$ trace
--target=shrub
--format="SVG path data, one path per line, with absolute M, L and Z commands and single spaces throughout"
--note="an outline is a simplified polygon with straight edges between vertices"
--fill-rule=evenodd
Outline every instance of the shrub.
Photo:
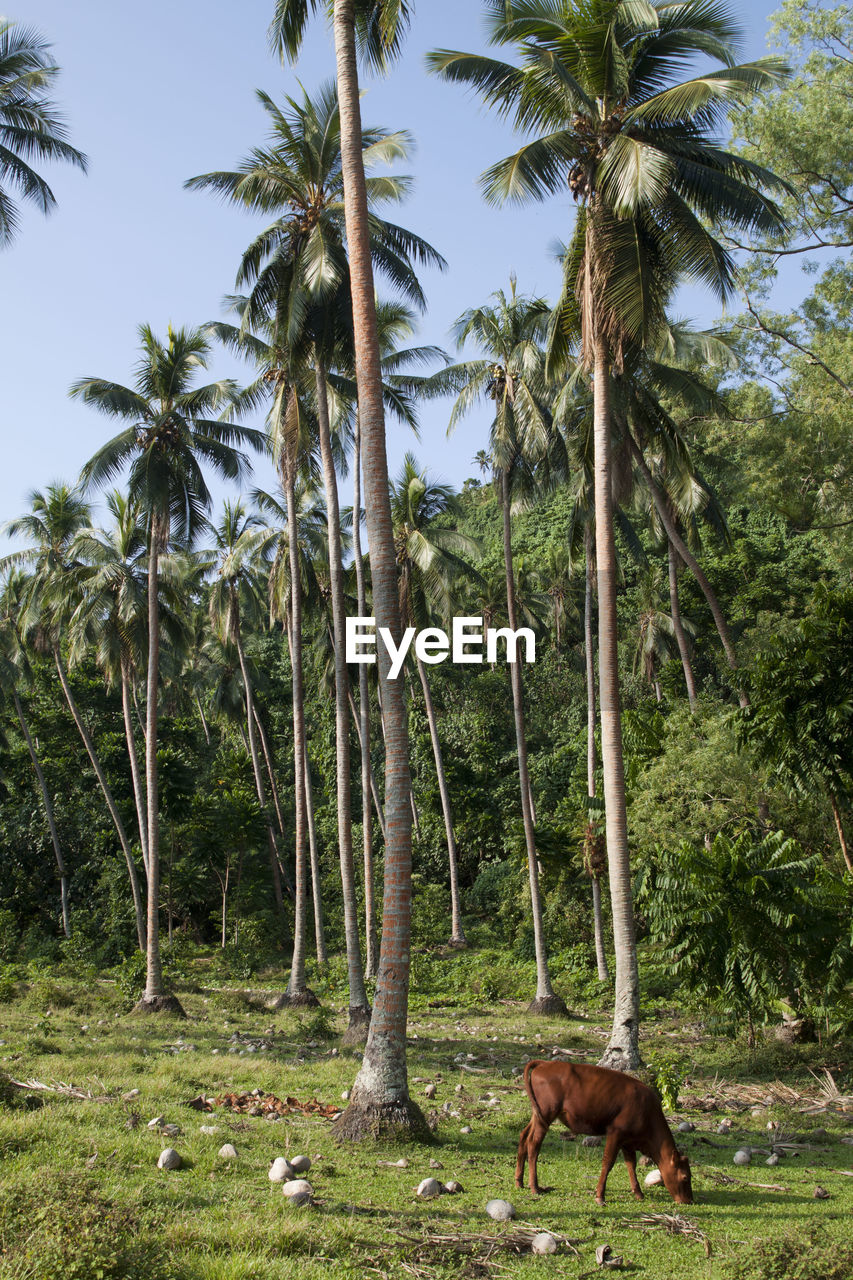
M 827 1240 L 822 1232 L 812 1229 L 805 1238 L 801 1235 L 756 1241 L 740 1250 L 726 1270 L 727 1280 L 777 1280 L 780 1276 L 788 1280 L 848 1280 L 853 1273 L 853 1246 Z

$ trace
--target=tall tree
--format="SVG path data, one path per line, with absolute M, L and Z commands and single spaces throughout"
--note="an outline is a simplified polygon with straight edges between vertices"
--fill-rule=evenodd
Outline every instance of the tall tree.
M 391 505 L 399 570 L 399 593 L 402 624 L 422 630 L 430 625 L 434 617 L 446 622 L 454 594 L 454 580 L 473 576 L 467 558 L 477 553 L 477 548 L 472 539 L 452 528 L 432 524 L 440 516 L 459 516 L 460 509 L 449 486 L 431 480 L 425 471 L 420 471 L 413 454 L 406 454 L 399 476 L 392 482 Z M 451 925 L 450 946 L 467 946 L 462 921 L 457 850 L 451 803 L 438 731 L 437 719 L 426 667 L 423 660 L 415 654 L 415 663 L 423 694 L 432 745 L 446 834 L 451 895 Z
M 175 543 L 190 547 L 202 527 L 212 499 L 200 464 L 207 463 L 221 478 L 238 479 L 247 471 L 248 459 L 238 446 L 264 447 L 262 434 L 209 414 L 228 410 L 237 389 L 229 380 L 193 386 L 197 373 L 208 366 L 209 341 L 201 330 L 169 329 L 165 343 L 147 325 L 139 328 L 141 351 L 134 388 L 92 376 L 76 382 L 70 393 L 109 417 L 123 420 L 127 425 L 86 463 L 81 478 L 87 487 L 108 483 L 126 469 L 129 496 L 145 512 L 147 523 L 148 579 L 148 653 L 146 695 L 146 775 L 148 846 L 147 968 L 145 990 L 137 1008 L 145 1012 L 183 1012 L 179 1000 L 165 992 L 160 951 L 160 824 L 157 755 L 160 641 L 159 560 Z
M 56 206 L 55 198 L 47 182 L 31 167 L 30 160 L 66 161 L 86 172 L 87 158 L 68 142 L 66 125 L 48 94 L 59 74 L 59 68 L 51 59 L 51 47 L 37 31 L 0 18 L 0 246 L 6 246 L 13 240 L 19 225 L 18 210 L 7 188 L 10 183 L 24 199 L 47 215 Z
M 739 30 L 727 7 L 694 0 L 676 6 L 637 0 L 590 0 L 579 6 L 567 0 L 488 0 L 490 43 L 515 47 L 522 64 L 444 50 L 430 55 L 431 66 L 448 79 L 473 85 L 486 100 L 535 137 L 483 175 L 487 197 L 494 201 L 540 199 L 567 188 L 580 206 L 568 255 L 568 286 L 563 301 L 567 323 L 581 328 L 584 364 L 594 380 L 595 516 L 599 619 L 599 671 L 606 831 L 616 959 L 613 1029 L 602 1063 L 631 1070 L 639 1064 L 639 988 L 627 829 L 617 649 L 616 556 L 613 524 L 611 370 L 620 366 L 626 340 L 645 342 L 663 326 L 666 303 L 676 282 L 685 277 L 707 284 L 724 300 L 735 286 L 735 261 L 708 226 L 773 232 L 782 226 L 781 212 L 766 193 L 782 184 L 767 170 L 723 149 L 713 134 L 725 127 L 730 111 L 781 80 L 785 68 L 777 58 L 735 65 Z M 703 54 L 722 67 L 678 83 L 676 74 Z
M 544 358 L 542 348 L 549 312 L 545 300 L 528 298 L 518 293 L 513 279 L 509 295 L 499 290 L 488 305 L 466 312 L 453 325 L 458 346 L 472 339 L 484 354 L 483 358 L 454 365 L 432 376 L 433 389 L 457 391 L 448 431 L 482 398 L 492 403 L 494 414 L 490 429 L 490 454 L 502 519 L 506 606 L 510 629 L 518 630 L 517 585 L 513 561 L 511 511 L 514 493 L 532 482 L 532 469 L 546 457 L 554 438 L 544 379 Z M 509 663 L 525 842 L 527 857 L 537 969 L 537 989 L 529 1010 L 545 1015 L 566 1014 L 565 1002 L 553 991 L 548 964 L 535 833 L 535 820 L 528 766 L 521 664 Z
M 64 654 L 65 634 L 79 597 L 86 570 L 73 553 L 76 536 L 89 522 L 89 507 L 77 490 L 58 482 L 30 495 L 31 511 L 3 526 L 12 537 L 23 535 L 29 539 L 30 547 L 7 558 L 7 563 L 27 564 L 32 570 L 22 589 L 21 625 L 25 635 L 30 635 L 36 645 L 51 654 L 65 699 L 83 743 L 112 819 L 126 863 L 137 912 L 137 926 L 141 946 L 146 934 L 139 913 L 139 888 L 132 850 L 121 815 L 87 723 L 71 687 Z
M 410 15 L 407 0 L 335 0 L 332 11 L 341 124 L 341 146 L 347 243 L 350 270 L 365 499 L 374 612 L 378 625 L 399 636 L 400 626 L 393 531 L 391 519 L 380 352 L 370 240 L 370 215 L 364 169 L 357 57 L 358 41 L 374 63 L 383 66 L 398 50 Z M 410 962 L 411 908 L 411 786 L 404 682 L 390 679 L 390 658 L 381 645 L 378 660 L 386 750 L 386 837 L 382 945 L 374 1006 L 364 1058 L 338 1131 L 348 1137 L 361 1137 L 365 1132 L 426 1133 L 422 1114 L 409 1096 L 406 1063 L 406 1024 Z M 309 13 L 317 9 L 320 0 L 278 0 L 270 33 L 273 45 L 280 54 L 294 60 L 299 53 Z

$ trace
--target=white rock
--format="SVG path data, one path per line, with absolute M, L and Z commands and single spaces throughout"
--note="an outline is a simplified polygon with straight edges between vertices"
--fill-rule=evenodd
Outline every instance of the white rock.
M 443 1165 L 438 1161 L 433 1158 L 431 1158 L 429 1162 L 429 1167 L 435 1169 L 442 1169 Z
M 149 1121 L 147 1125 L 148 1129 L 156 1129 L 160 1127 L 164 1122 L 165 1117 L 161 1115 Z
M 493 1219 L 497 1221 L 507 1221 L 515 1218 L 515 1210 L 511 1203 L 502 1199 L 493 1199 L 486 1203 L 486 1213 Z
M 210 1136 L 215 1135 L 219 1131 L 219 1127 L 215 1125 L 200 1125 L 200 1133 Z
M 678 1124 L 678 1132 L 687 1133 L 693 1132 L 695 1129 L 695 1125 L 689 1121 L 683 1121 Z
M 300 1205 L 312 1202 L 314 1193 L 312 1185 L 304 1179 L 298 1179 L 285 1182 L 282 1188 L 283 1194 L 292 1205 Z
M 736 1151 L 733 1157 L 733 1164 L 740 1166 L 744 1166 L 749 1165 L 751 1157 L 751 1152 L 745 1149 L 741 1149 Z
M 457 1194 L 462 1192 L 463 1190 L 462 1184 L 454 1180 L 450 1180 L 444 1184 L 444 1189 L 447 1194 Z
M 409 1167 L 409 1163 L 408 1158 L 402 1157 L 395 1162 L 393 1162 L 393 1166 L 398 1168 L 405 1169 Z
M 350 1094 L 350 1090 L 346 1089 L 341 1092 L 341 1099 L 345 1101 L 349 1100 Z
M 288 1161 L 283 1157 L 277 1157 L 273 1161 L 268 1174 L 270 1182 L 288 1182 L 292 1177 L 294 1170 Z
M 541 1232 L 534 1236 L 531 1242 L 531 1248 L 533 1253 L 539 1255 L 550 1255 L 556 1253 L 558 1246 L 555 1237 L 548 1232 Z
M 653 1169 L 644 1177 L 644 1185 L 647 1187 L 651 1187 L 663 1184 L 663 1178 L 659 1169 Z
M 311 1159 L 306 1155 L 298 1155 L 288 1160 L 293 1171 L 299 1174 L 305 1174 L 310 1170 L 312 1163 Z
M 183 1162 L 181 1157 L 175 1149 L 171 1148 L 166 1148 L 161 1153 L 157 1163 L 159 1168 L 169 1171 L 179 1169 L 182 1167 Z
M 443 1194 L 444 1188 L 436 1178 L 430 1177 L 421 1181 L 416 1189 L 416 1195 L 421 1198 L 430 1199 Z
M 218 1152 L 218 1158 L 225 1160 L 232 1160 L 237 1158 L 237 1152 L 235 1147 L 230 1142 L 222 1145 Z
M 436 1088 L 435 1084 L 431 1083 L 425 1086 L 424 1091 L 424 1096 L 428 1099 L 434 1099 L 436 1096 Z
M 765 1161 L 766 1165 L 772 1167 L 776 1166 L 779 1162 L 779 1158 L 778 1154 L 774 1153 Z

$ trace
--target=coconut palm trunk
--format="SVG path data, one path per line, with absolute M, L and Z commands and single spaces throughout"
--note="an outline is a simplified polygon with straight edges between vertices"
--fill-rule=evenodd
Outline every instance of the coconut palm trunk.
M 375 978 L 378 965 L 378 938 L 375 902 L 371 799 L 372 792 L 384 837 L 384 821 L 374 780 L 370 754 L 370 705 L 367 666 L 363 663 L 358 666 L 359 690 L 358 715 L 353 712 L 359 732 L 361 776 L 365 934 L 365 978 Z M 361 543 L 361 437 L 359 417 L 356 411 L 353 468 L 354 472 L 353 537 L 358 616 L 367 616 L 366 593 Z
M 593 542 L 590 521 L 586 522 L 584 533 L 585 553 L 585 585 L 584 638 L 587 705 L 587 766 L 588 796 L 592 799 L 596 794 L 597 751 L 596 746 L 596 728 L 597 724 L 593 622 Z M 598 980 L 604 982 L 610 981 L 604 938 L 600 875 L 600 870 L 596 864 L 588 867 L 591 878 L 593 909 L 594 937 Z
M 68 877 L 55 820 L 52 804 L 46 782 L 28 726 L 17 690 L 13 686 L 12 695 L 17 717 L 27 746 L 41 792 L 56 862 L 60 883 L 61 910 L 63 933 L 66 938 L 71 936 L 69 909 Z
M 830 793 L 830 801 L 841 851 L 848 871 L 853 875 L 853 862 L 847 840 L 837 799 L 834 794 Z
M 253 703 L 254 721 L 264 760 L 276 817 L 277 828 L 280 837 L 284 839 L 286 831 L 269 743 L 256 703 Z M 277 911 L 284 922 L 285 912 L 283 884 L 283 863 L 277 841 L 268 839 L 268 847 L 270 855 L 270 864 L 273 893 Z
M 116 830 L 127 866 L 134 906 L 137 932 L 140 949 L 144 950 L 146 945 L 146 934 L 142 901 L 137 872 L 130 844 L 120 815 L 94 745 L 72 692 L 57 643 L 53 649 L 54 660 L 67 703 L 90 760 Z
M 691 712 L 695 711 L 696 690 L 694 677 L 687 638 L 682 622 L 678 592 L 678 569 L 675 549 L 671 541 L 667 539 L 669 589 L 670 599 L 670 610 L 673 623 L 673 628 L 682 664 L 689 704 Z
M 148 659 L 146 689 L 146 750 L 145 754 L 148 837 L 147 963 L 145 990 L 136 1007 L 139 1012 L 170 1012 L 184 1017 L 184 1011 L 176 997 L 165 994 L 160 947 L 160 836 L 157 752 L 160 636 L 159 617 L 159 557 L 161 546 L 166 543 L 165 531 L 157 514 L 152 514 L 149 529 L 148 580 Z
M 290 572 L 291 657 L 292 677 L 294 776 L 295 821 L 294 842 L 295 880 L 293 946 L 290 977 L 286 991 L 273 1002 L 271 1008 L 318 1005 L 317 998 L 307 986 L 305 971 L 307 928 L 307 888 L 306 843 L 307 812 L 305 788 L 305 753 L 304 686 L 302 652 L 302 591 L 299 570 L 300 557 L 295 486 L 295 461 L 285 456 L 282 460 L 282 485 L 286 498 Z
M 567 1014 L 565 1003 L 552 989 L 548 965 L 539 877 L 539 865 L 536 851 L 534 823 L 527 755 L 520 662 L 509 663 L 512 693 L 523 823 L 527 855 L 537 974 L 536 996 L 528 1008 L 529 1012 L 550 1016 Z M 517 630 L 517 620 L 511 530 L 509 472 L 505 467 L 500 470 L 500 490 L 508 619 L 511 630 Z
M 306 800 L 306 811 L 311 875 L 315 938 L 315 948 L 318 966 L 325 966 L 328 960 L 322 901 L 322 887 L 319 858 L 319 850 L 316 827 L 310 764 L 306 744 L 304 756 L 304 780 Z
M 375 774 L 371 763 L 368 759 L 369 793 L 372 797 L 374 809 L 381 833 L 384 841 L 386 835 L 384 811 Z M 356 707 L 355 701 L 350 691 L 349 700 L 350 710 L 360 743 L 363 741 L 361 734 L 361 719 L 360 712 Z M 369 702 L 368 705 L 368 730 L 369 728 Z M 381 713 L 380 714 L 380 724 L 382 724 Z M 365 664 L 359 664 L 363 668 Z
M 732 670 L 738 670 L 737 657 L 729 628 L 717 598 L 706 576 L 679 533 L 672 518 L 665 495 L 655 480 L 636 441 L 628 433 L 627 438 L 629 450 L 646 483 L 670 542 L 684 563 L 691 571 L 709 606 L 729 665 Z M 738 694 L 740 707 L 750 706 L 746 693 L 741 690 Z
M 198 693 L 195 693 L 194 698 L 199 714 L 207 746 L 211 745 L 211 737 L 208 724 Z
M 148 874 L 148 864 L 147 803 L 139 766 L 131 711 L 130 678 L 125 661 L 121 660 L 121 682 L 122 706 L 125 736 L 130 764 L 141 851 L 146 878 Z
M 426 713 L 429 726 L 445 826 L 448 853 L 451 899 L 451 933 L 449 944 L 455 947 L 467 947 L 467 942 L 462 924 L 457 849 L 453 825 L 451 805 L 438 733 L 436 716 L 426 671 L 422 661 L 416 657 L 416 664 L 424 698 Z
M 231 609 L 231 631 L 237 653 L 243 682 L 246 707 L 247 735 L 247 747 L 250 756 L 258 801 L 262 812 L 267 812 L 267 797 L 263 777 L 258 746 L 257 725 L 251 679 L 243 647 L 238 602 L 232 598 Z M 284 905 L 279 863 L 278 849 L 272 824 L 267 822 L 267 845 L 276 910 L 280 916 L 284 914 Z
M 409 755 L 404 682 L 390 679 L 390 659 L 384 647 L 379 645 L 378 664 L 385 725 L 386 767 L 386 834 L 382 936 L 375 1002 L 362 1064 L 352 1089 L 349 1105 L 336 1127 L 341 1135 L 352 1138 L 387 1133 L 428 1136 L 423 1115 L 409 1097 L 406 1058 L 406 1032 L 410 962 L 411 912 L 411 832 Z M 334 0 L 333 19 L 340 110 L 342 163 L 347 241 L 349 251 L 366 514 L 372 582 L 373 608 L 378 625 L 400 636 L 395 553 L 390 505 L 381 372 L 363 159 L 353 0 Z
M 319 350 L 315 350 L 315 377 L 320 448 L 326 498 L 335 675 L 336 770 L 337 818 L 349 991 L 349 1019 L 343 1042 L 349 1044 L 361 1043 L 365 1040 L 370 1019 L 370 1007 L 365 988 L 358 922 L 352 841 L 349 715 L 348 703 L 349 683 L 345 653 L 345 610 L 338 488 L 332 449 L 325 365 Z
M 631 1071 L 639 1067 L 639 983 L 628 846 L 618 664 L 616 561 L 612 498 L 610 378 L 608 346 L 604 331 L 594 331 L 594 470 L 596 559 L 599 626 L 599 672 L 602 758 L 607 850 L 616 967 L 613 1028 L 600 1065 Z M 593 216 L 588 219 L 587 269 L 594 272 Z

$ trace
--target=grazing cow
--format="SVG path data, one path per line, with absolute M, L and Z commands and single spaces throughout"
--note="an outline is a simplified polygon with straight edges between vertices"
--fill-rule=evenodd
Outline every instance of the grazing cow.
M 617 1071 L 590 1065 L 534 1060 L 527 1063 L 524 1072 L 524 1085 L 531 1102 L 532 1118 L 520 1135 L 515 1182 L 521 1188 L 525 1162 L 529 1160 L 529 1187 L 534 1196 L 540 1193 L 537 1177 L 537 1159 L 545 1134 L 554 1120 L 559 1119 L 575 1134 L 606 1135 L 602 1168 L 596 1191 L 596 1203 L 603 1205 L 607 1177 L 621 1148 L 628 1169 L 632 1192 L 637 1200 L 644 1197 L 636 1176 L 636 1152 L 645 1154 L 658 1165 L 664 1184 L 677 1204 L 693 1203 L 689 1160 L 677 1148 L 657 1096 L 653 1090 L 634 1078 Z

